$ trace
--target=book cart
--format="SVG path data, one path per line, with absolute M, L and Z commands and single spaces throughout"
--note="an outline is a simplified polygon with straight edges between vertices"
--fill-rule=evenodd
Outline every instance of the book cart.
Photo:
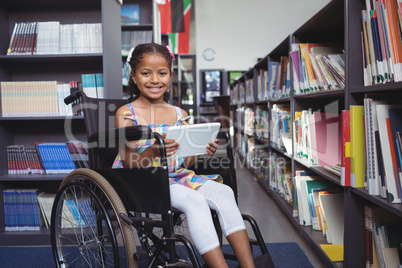
M 49 81 L 54 80 L 66 83 L 72 80 L 81 81 L 81 74 L 90 73 L 103 73 L 104 78 L 105 98 L 122 98 L 122 89 L 115 86 L 121 84 L 121 64 L 120 43 L 121 39 L 120 8 L 118 1 L 100 0 L 64 0 L 60 1 L 44 0 L 33 1 L 25 0 L 5 0 L 0 2 L 0 20 L 2 26 L 0 30 L 0 81 Z M 0 140 L 0 245 L 50 245 L 50 230 L 43 226 L 40 231 L 5 231 L 3 190 L 17 188 L 38 188 L 48 193 L 56 193 L 59 186 L 65 175 L 53 175 L 45 174 L 8 175 L 6 147 L 15 144 L 26 144 L 40 142 L 65 142 L 69 139 L 66 131 L 71 127 L 74 138 L 78 140 L 86 140 L 85 127 L 82 116 L 64 117 L 59 116 L 43 117 L 6 117 L 0 116 Z M 103 43 L 102 53 L 61 54 L 46 55 L 6 55 L 15 22 L 34 22 L 58 21 L 62 24 L 102 23 Z
M 340 177 L 319 166 L 312 166 L 307 162 L 287 153 L 284 148 L 278 148 L 272 140 L 268 141 L 261 138 L 258 129 L 248 131 L 246 125 L 252 125 L 256 123 L 245 120 L 247 116 L 246 109 L 251 108 L 255 111 L 259 108 L 267 111 L 269 124 L 272 124 L 272 109 L 276 106 L 289 107 L 292 123 L 296 112 L 304 109 L 321 110 L 330 107 L 331 112 L 341 114 L 341 110 L 349 110 L 350 105 L 363 105 L 365 94 L 380 94 L 389 93 L 396 94 L 397 99 L 402 100 L 401 92 L 402 82 L 394 82 L 364 87 L 363 78 L 362 49 L 361 37 L 362 25 L 361 11 L 366 8 L 364 0 L 334 0 L 328 4 L 257 63 L 252 70 L 248 71 L 230 85 L 231 109 L 234 131 L 233 137 L 236 150 L 241 160 L 249 160 L 254 153 L 255 148 L 265 148 L 270 158 L 274 154 L 288 160 L 291 164 L 292 178 L 297 170 L 306 170 L 334 183 L 343 189 L 344 201 L 344 217 L 343 262 L 333 262 L 319 245 L 328 243 L 321 232 L 313 230 L 311 226 L 303 226 L 293 215 L 293 208 L 270 184 L 268 177 L 261 173 L 268 173 L 272 170 L 256 170 L 252 163 L 248 165 L 250 170 L 258 179 L 261 185 L 279 206 L 327 267 L 364 267 L 366 263 L 366 249 L 365 206 L 377 206 L 393 214 L 397 217 L 402 218 L 402 204 L 391 204 L 388 200 L 377 195 L 370 195 L 364 187 L 357 188 L 349 186 L 342 187 Z M 261 71 L 267 71 L 271 61 L 279 61 L 281 56 L 289 56 L 292 46 L 299 43 L 338 43 L 343 44 L 345 55 L 345 72 L 346 80 L 345 87 L 339 89 L 315 92 L 307 94 L 294 94 L 293 85 L 293 73 L 290 74 L 290 97 L 270 98 L 266 100 L 259 98 L 258 94 L 260 90 L 258 83 Z M 253 78 L 254 102 L 246 101 L 247 82 L 249 78 Z

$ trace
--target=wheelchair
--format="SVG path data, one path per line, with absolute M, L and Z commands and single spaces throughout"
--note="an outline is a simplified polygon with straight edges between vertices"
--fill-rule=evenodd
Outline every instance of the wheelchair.
M 54 259 L 57 267 L 203 267 L 192 243 L 186 232 L 186 222 L 185 215 L 171 207 L 169 188 L 168 163 L 163 139 L 160 134 L 152 132 L 148 126 L 133 126 L 122 128 L 115 128 L 115 111 L 129 101 L 121 99 L 97 99 L 86 96 L 81 90 L 65 98 L 65 104 L 73 103 L 74 110 L 83 110 L 88 143 L 89 169 L 79 168 L 68 174 L 61 183 L 53 204 L 51 222 L 51 240 Z M 140 139 L 157 139 L 160 144 L 160 166 L 145 168 L 127 168 L 111 169 L 112 165 L 119 150 L 119 144 Z M 233 155 L 228 132 L 221 132 L 218 137 L 223 140 L 226 148 L 226 157 L 201 157 L 192 168 L 197 174 L 220 174 L 227 185 L 233 188 L 237 201 L 237 189 Z M 255 236 L 250 241 L 251 245 L 260 246 L 262 267 L 273 267 L 272 261 L 258 227 L 253 218 L 247 215 L 241 215 L 251 226 Z M 218 234 L 222 242 L 222 235 L 219 229 L 218 217 L 212 213 Z M 225 258 L 235 260 L 234 254 L 225 254 Z

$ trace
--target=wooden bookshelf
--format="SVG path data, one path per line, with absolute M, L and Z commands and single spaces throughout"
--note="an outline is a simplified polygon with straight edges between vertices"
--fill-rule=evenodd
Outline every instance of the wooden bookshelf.
M 281 56 L 288 55 L 293 44 L 304 43 L 343 43 L 346 59 L 345 64 L 346 79 L 345 88 L 334 90 L 317 92 L 306 94 L 294 94 L 292 87 L 290 98 L 271 99 L 267 101 L 255 99 L 254 110 L 258 106 L 266 106 L 269 112 L 268 120 L 271 125 L 271 110 L 274 104 L 287 104 L 291 107 L 292 121 L 294 120 L 294 112 L 310 108 L 314 110 L 335 103 L 339 114 L 343 110 L 348 110 L 351 105 L 362 105 L 365 93 L 388 94 L 393 94 L 397 100 L 402 101 L 402 94 L 400 94 L 401 82 L 367 86 L 363 85 L 362 51 L 360 33 L 362 28 L 361 19 L 361 10 L 367 9 L 364 0 L 349 1 L 335 0 L 329 3 L 310 19 L 287 37 L 275 48 L 257 62 L 253 68 L 255 75 L 262 69 L 268 69 L 269 61 L 278 61 Z M 385 199 L 378 196 L 370 195 L 366 189 L 341 186 L 340 177 L 319 166 L 313 166 L 289 154 L 284 150 L 255 138 L 255 144 L 268 144 L 270 153 L 291 160 L 293 177 L 296 170 L 302 169 L 311 171 L 343 188 L 344 198 L 344 261 L 340 263 L 331 261 L 321 248 L 319 244 L 327 244 L 321 233 L 307 226 L 301 226 L 298 221 L 293 217 L 292 208 L 279 193 L 270 188 L 269 179 L 258 179 L 261 185 L 274 200 L 316 253 L 322 260 L 327 267 L 364 267 L 366 263 L 366 244 L 364 216 L 364 207 L 368 205 L 376 205 L 402 218 L 402 204 L 391 204 Z M 231 110 L 234 115 L 234 135 L 243 135 L 243 144 L 235 143 L 236 149 L 245 148 L 247 154 L 247 136 L 243 134 L 242 115 L 235 112 L 243 107 L 250 107 L 250 103 L 246 104 L 244 99 L 231 100 Z M 231 95 L 242 99 L 243 95 L 233 93 L 240 83 L 244 83 L 248 77 L 246 72 L 241 78 L 230 85 Z M 291 72 L 290 83 L 293 88 L 293 75 Z M 241 139 L 234 139 L 237 143 Z
M 121 41 L 120 8 L 118 1 L 100 0 L 63 0 L 59 1 L 45 0 L 30 1 L 26 0 L 5 0 L 0 2 L 0 22 L 2 26 L 0 30 L 0 81 L 58 81 L 66 83 L 70 81 L 81 81 L 81 74 L 92 73 L 103 73 L 105 93 L 105 98 L 122 98 L 122 90 L 117 90 L 121 84 L 121 57 L 120 53 Z M 5 232 L 3 190 L 13 188 L 39 188 L 51 193 L 56 193 L 64 175 L 8 175 L 6 149 L 7 145 L 41 142 L 66 142 L 70 137 L 68 133 L 71 126 L 74 138 L 86 141 L 85 124 L 82 116 L 66 117 L 57 116 L 45 117 L 4 117 L 0 116 L 0 245 L 13 245 L 17 246 L 38 245 L 50 245 L 50 231 L 44 227 L 38 232 L 29 231 Z M 15 22 L 33 22 L 58 21 L 62 24 L 101 23 L 102 27 L 103 48 L 101 53 L 65 54 L 39 55 L 6 55 Z

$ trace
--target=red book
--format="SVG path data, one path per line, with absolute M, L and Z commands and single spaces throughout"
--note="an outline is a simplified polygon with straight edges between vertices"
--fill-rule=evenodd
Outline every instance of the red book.
M 350 111 L 348 110 L 343 110 L 342 113 L 342 135 L 341 164 L 342 172 L 341 181 L 341 185 L 346 186 L 350 186 L 350 166 L 351 162 L 350 155 Z

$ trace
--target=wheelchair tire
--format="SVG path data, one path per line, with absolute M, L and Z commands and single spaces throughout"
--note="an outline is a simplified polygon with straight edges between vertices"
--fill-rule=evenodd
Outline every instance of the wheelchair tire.
M 51 224 L 51 238 L 53 253 L 57 267 L 130 267 L 137 267 L 137 263 L 133 258 L 136 248 L 132 227 L 123 222 L 118 215 L 122 213 L 127 214 L 125 207 L 115 190 L 105 178 L 93 170 L 87 169 L 77 169 L 66 176 L 61 184 L 53 205 Z

